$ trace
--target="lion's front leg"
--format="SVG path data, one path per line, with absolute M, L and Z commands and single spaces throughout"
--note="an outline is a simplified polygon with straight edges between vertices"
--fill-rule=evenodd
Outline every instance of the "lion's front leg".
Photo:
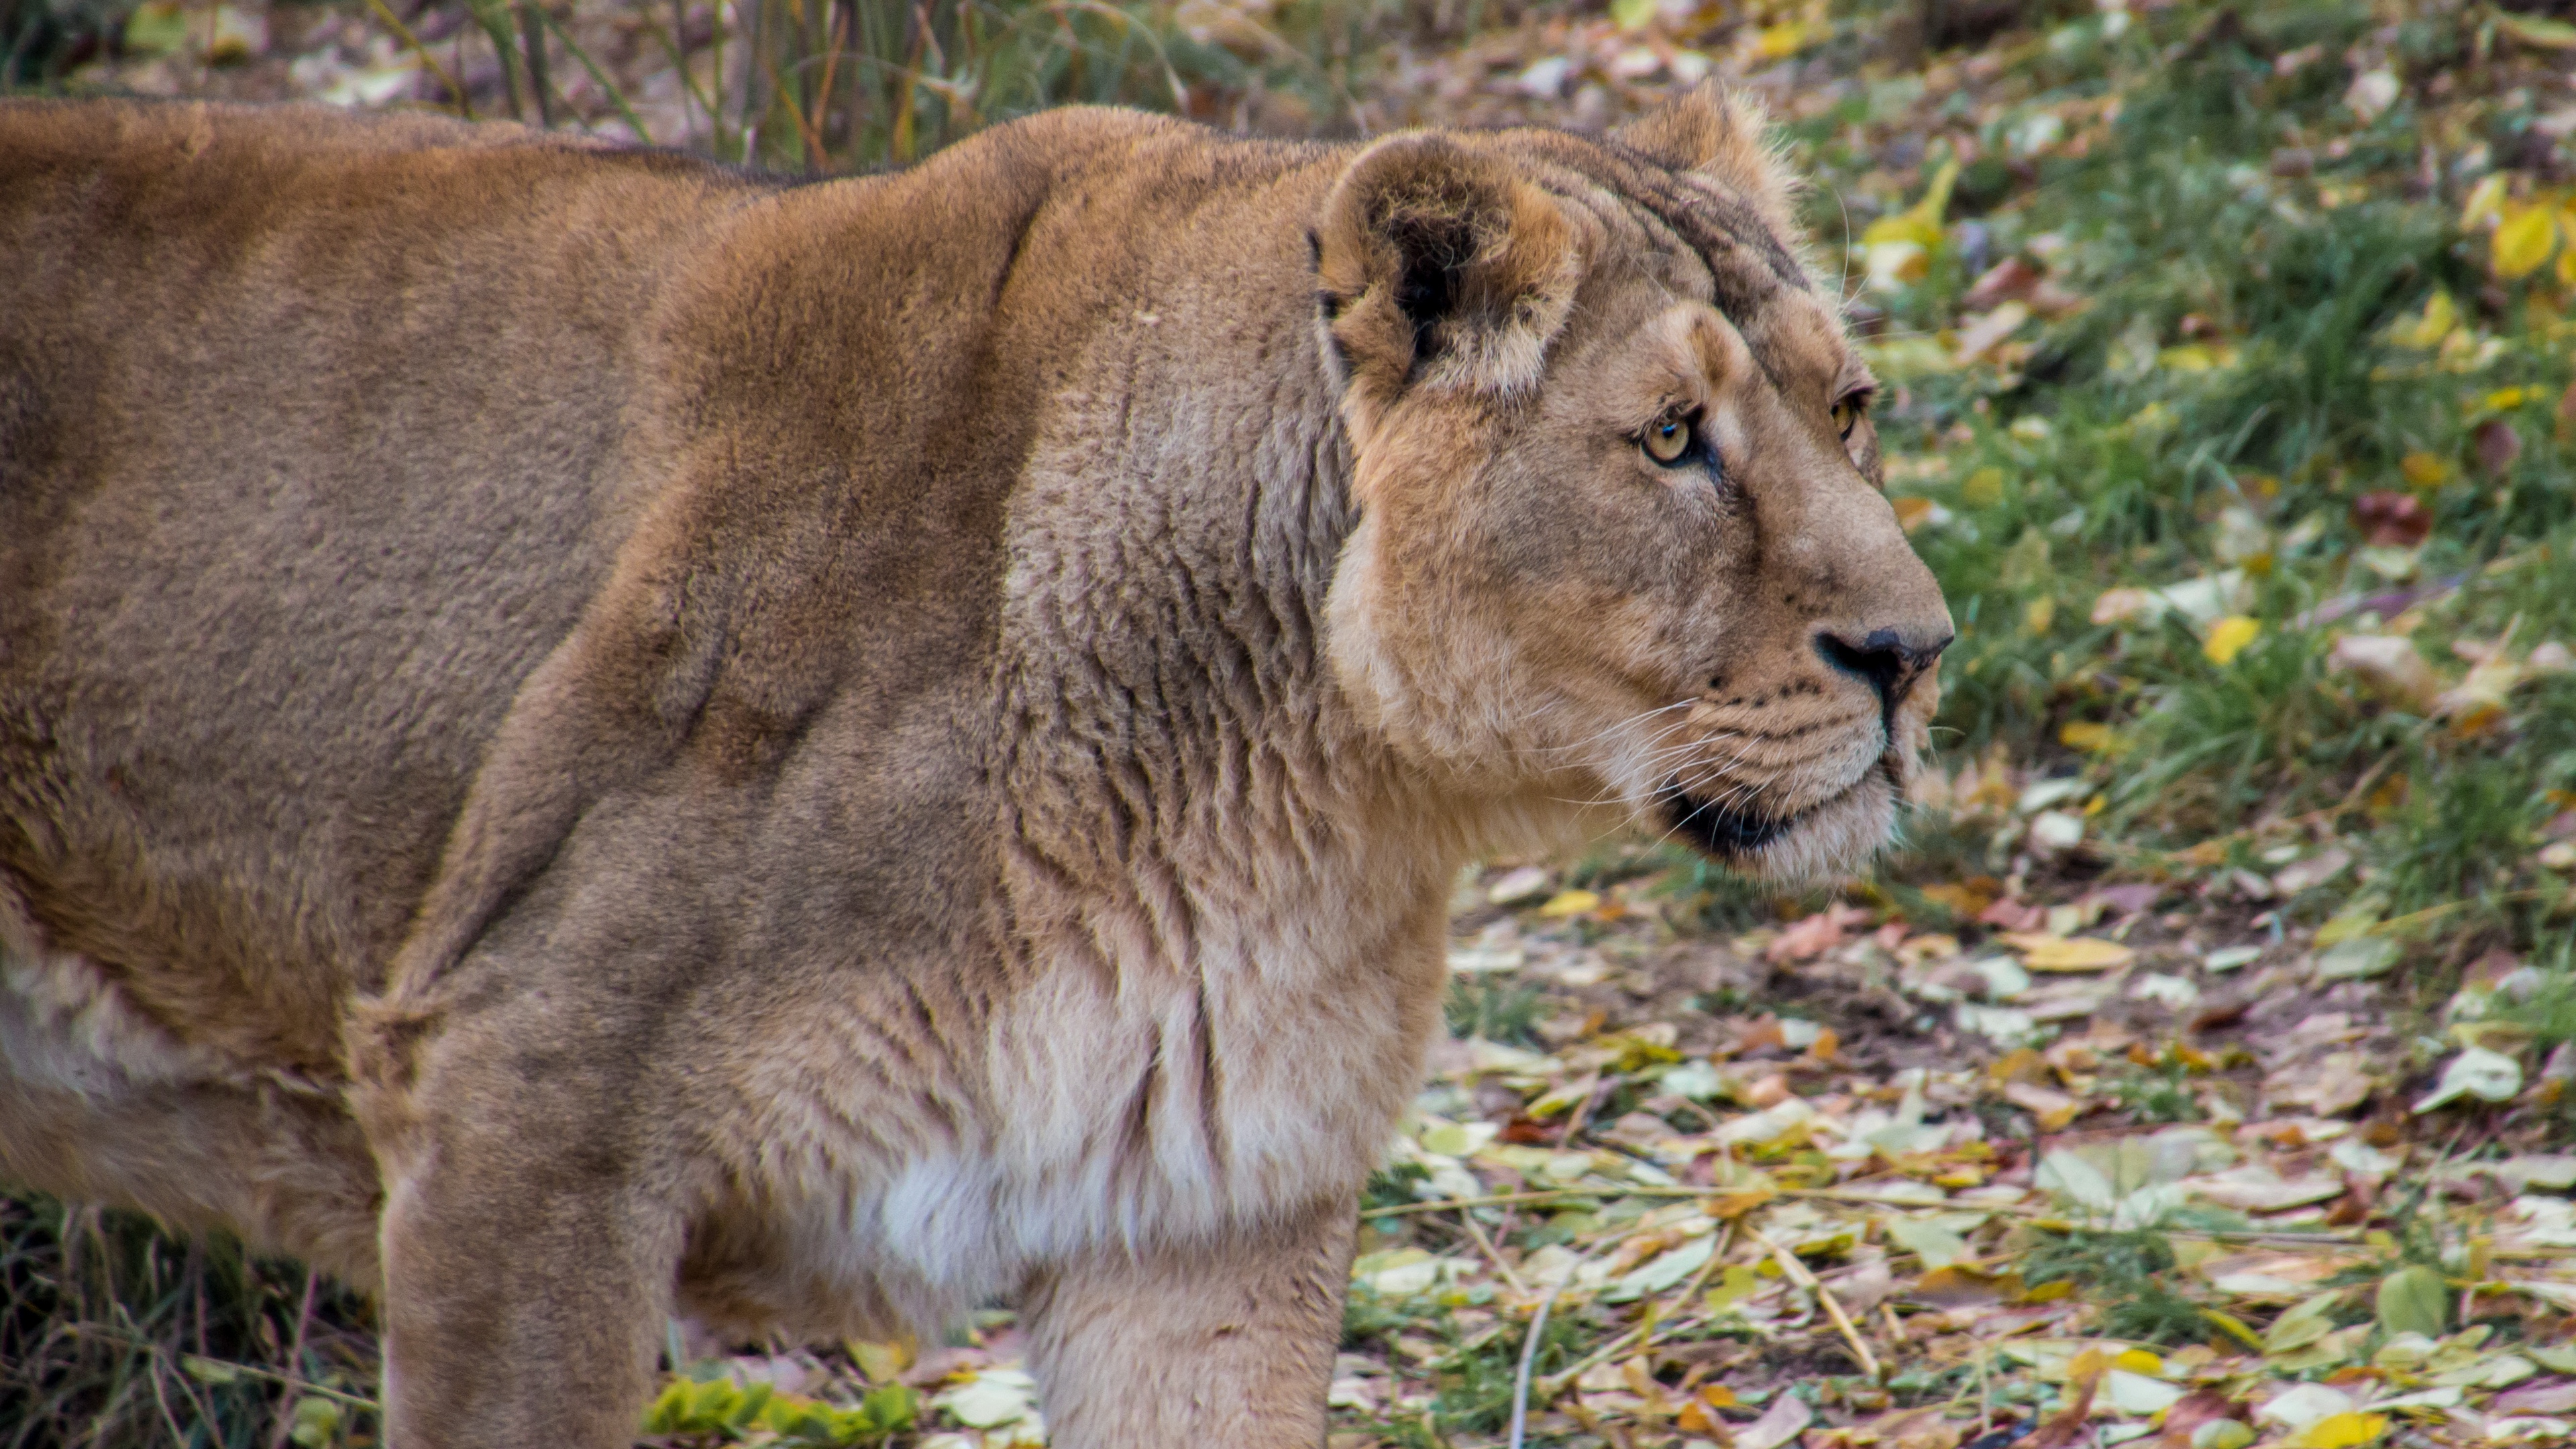
M 472 1031 L 454 1031 L 412 1093 L 372 1093 L 366 1103 L 386 1188 L 382 1225 L 385 1425 L 393 1449 L 628 1449 L 651 1389 L 683 1244 L 682 1215 L 670 1198 L 670 1154 L 630 1095 L 602 1091 L 598 1073 L 473 1041 Z
M 1104 1249 L 1043 1274 L 1024 1306 L 1051 1444 L 1063 1449 L 1172 1449 L 1220 1444 L 1248 1449 L 1312 1449 L 1323 1441 L 1326 1391 L 1339 1340 L 1354 1228 L 1353 1204 L 1344 1198 L 1263 1230 L 1248 1230 L 1186 1250 Z

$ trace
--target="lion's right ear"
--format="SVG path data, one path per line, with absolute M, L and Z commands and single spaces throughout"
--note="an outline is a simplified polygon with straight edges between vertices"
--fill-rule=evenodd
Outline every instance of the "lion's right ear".
M 1577 235 L 1562 206 L 1498 160 L 1436 135 L 1393 137 L 1365 150 L 1341 176 L 1326 202 L 1314 242 L 1324 322 L 1352 385 L 1374 409 L 1416 383 L 1506 395 L 1533 386 L 1542 374 L 1546 346 L 1566 317 L 1582 267 Z

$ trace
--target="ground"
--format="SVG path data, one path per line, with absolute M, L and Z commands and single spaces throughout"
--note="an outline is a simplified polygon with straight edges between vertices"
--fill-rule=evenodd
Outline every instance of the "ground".
M 1489 862 L 1457 885 L 1450 1040 L 1368 1197 L 1334 1402 L 1333 1447 L 1453 1445 L 1528 1444 L 1830 1449 L 2057 1449 L 2154 1437 L 2157 1449 L 2340 1449 L 2565 1439 L 2576 1424 L 2576 1105 L 2576 573 L 2576 395 L 2570 385 L 2576 28 L 2550 14 L 2446 3 L 1922 0 L 1079 4 L 515 6 L 0 6 L 0 47 L 19 86 L 330 99 L 527 115 L 800 169 L 897 162 L 1013 110 L 1068 97 L 1161 105 L 1231 128 L 1355 135 L 1419 121 L 1605 125 L 1706 74 L 1763 96 L 1811 190 L 1807 213 L 1880 377 L 1896 504 L 1958 616 L 1937 753 L 1898 850 L 1872 875 L 1799 895 L 1754 891 L 1647 837 L 1607 839 L 1562 860 Z M 0 1201 L 0 1445 L 371 1443 L 374 1352 L 365 1305 L 287 1266 L 39 1198 Z M 1035 1444 L 1044 1433 L 1005 1313 L 944 1345 L 673 1343 L 671 1385 L 639 1431 L 650 1443 Z

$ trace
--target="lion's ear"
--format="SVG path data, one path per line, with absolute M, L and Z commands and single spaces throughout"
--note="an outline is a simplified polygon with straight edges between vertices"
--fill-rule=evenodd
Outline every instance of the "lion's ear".
M 1795 188 L 1789 172 L 1766 138 L 1767 119 L 1758 103 L 1744 96 L 1725 92 L 1714 81 L 1704 81 L 1668 99 L 1650 113 L 1611 132 L 1612 140 L 1671 170 L 1705 175 L 1739 194 L 1782 239 L 1795 236 L 1792 204 Z
M 1325 203 L 1314 245 L 1325 323 L 1353 384 L 1382 403 L 1415 382 L 1495 393 L 1515 392 L 1538 382 L 1547 345 L 1564 320 L 1580 275 L 1580 250 L 1574 226 L 1557 202 L 1496 159 L 1436 135 L 1392 137 L 1364 151 L 1342 175 Z

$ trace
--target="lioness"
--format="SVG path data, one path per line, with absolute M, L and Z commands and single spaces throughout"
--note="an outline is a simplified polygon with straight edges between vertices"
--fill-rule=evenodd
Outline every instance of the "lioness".
M 0 125 L 0 1177 L 239 1233 L 382 1292 L 388 1433 L 399 1446 L 609 1446 L 629 1440 L 671 1313 L 731 1330 L 880 1335 L 1016 1300 L 1059 1446 L 1313 1446 L 1337 1335 L 1355 1203 L 1440 1021 L 1445 903 L 1461 862 L 1627 813 L 1765 877 L 1849 866 L 1885 840 L 1930 712 L 1949 615 L 1879 491 L 1868 376 L 1795 244 L 1788 191 L 1746 108 L 1705 89 L 1614 135 L 1415 132 L 1344 147 L 1240 141 L 1137 113 L 1063 110 L 992 130 L 905 173 L 797 186 L 668 155 L 432 119 L 178 104 L 7 104 Z

